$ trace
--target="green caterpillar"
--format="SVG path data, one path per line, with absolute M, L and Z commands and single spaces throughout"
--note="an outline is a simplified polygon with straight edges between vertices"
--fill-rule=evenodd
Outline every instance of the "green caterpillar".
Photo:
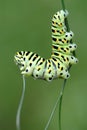
M 69 66 L 78 62 L 78 59 L 73 56 L 73 51 L 75 51 L 77 47 L 75 43 L 71 43 L 71 41 L 73 37 L 73 33 L 72 31 L 68 32 L 66 30 L 65 19 L 68 15 L 68 11 L 64 11 L 63 10 L 59 11 L 55 14 L 54 15 L 52 21 L 52 53 L 50 58 L 49 59 L 45 59 L 40 56 L 37 54 L 32 52 L 26 51 L 21 51 L 16 53 L 14 57 L 16 63 L 19 67 L 21 72 L 21 74 L 26 75 L 32 75 L 34 78 L 39 79 L 43 79 L 47 81 L 52 81 L 53 79 L 60 78 L 67 79 L 71 76 L 70 75 L 68 71 Z

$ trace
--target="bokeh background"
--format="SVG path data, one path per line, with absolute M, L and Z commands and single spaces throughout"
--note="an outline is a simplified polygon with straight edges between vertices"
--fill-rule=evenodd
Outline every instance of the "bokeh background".
M 33 51 L 46 58 L 50 57 L 51 49 L 51 19 L 54 13 L 59 10 L 62 9 L 60 0 L 36 0 L 38 1 L 32 0 L 20 0 L 22 1 L 16 0 L 1 0 L 0 3 L 0 130 L 16 130 L 15 119 L 18 106 L 22 90 L 22 77 L 18 68 L 14 62 L 14 55 L 16 51 L 25 50 Z M 70 79 L 67 82 L 66 87 L 64 93 L 62 109 L 62 130 L 87 130 L 87 57 L 86 59 L 87 53 L 87 0 L 65 0 L 66 7 L 70 14 L 68 18 L 71 30 L 75 33 L 73 40 L 77 43 L 78 47 L 76 52 L 79 60 L 78 64 L 73 66 L 70 71 L 71 75 Z M 50 83 L 40 80 L 35 80 L 31 77 L 26 77 L 26 89 L 24 101 L 21 116 L 21 130 L 44 130 L 46 124 L 48 120 L 50 114 L 55 103 L 61 87 L 63 80 L 61 79 L 55 80 Z M 58 109 L 56 109 L 54 116 L 48 129 L 51 130 L 58 130 Z

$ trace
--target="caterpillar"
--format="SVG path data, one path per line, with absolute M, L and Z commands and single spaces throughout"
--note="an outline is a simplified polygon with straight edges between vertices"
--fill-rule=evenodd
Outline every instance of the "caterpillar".
M 67 79 L 71 76 L 70 75 L 68 71 L 69 66 L 78 62 L 78 60 L 74 55 L 73 57 L 73 52 L 76 50 L 77 46 L 75 43 L 71 43 L 73 36 L 74 35 L 72 31 L 68 32 L 65 24 L 65 19 L 68 15 L 68 11 L 66 10 L 61 10 L 54 14 L 54 15 L 52 19 L 52 28 L 51 26 L 52 34 L 52 50 L 51 57 L 47 59 L 43 58 L 37 54 L 33 52 L 25 51 L 21 51 L 16 53 L 14 57 L 15 63 L 18 65 L 21 72 L 21 74 L 26 75 L 32 76 L 37 79 L 43 79 L 47 81 L 52 81 L 54 79 L 60 78 Z

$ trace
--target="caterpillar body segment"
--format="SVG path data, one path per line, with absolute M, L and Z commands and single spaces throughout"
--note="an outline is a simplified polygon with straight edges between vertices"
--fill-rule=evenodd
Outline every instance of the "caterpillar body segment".
M 56 52 L 54 51 L 60 52 L 65 54 L 66 52 L 67 55 L 72 53 L 72 52 L 76 50 L 77 46 L 75 43 L 73 44 L 68 44 L 64 45 L 52 44 L 52 52 Z

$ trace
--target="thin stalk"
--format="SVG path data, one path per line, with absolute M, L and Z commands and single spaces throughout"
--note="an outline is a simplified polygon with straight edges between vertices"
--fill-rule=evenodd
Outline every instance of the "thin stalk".
M 61 0 L 62 8 L 65 12 L 66 7 L 65 9 L 65 5 L 64 0 Z
M 66 83 L 66 81 L 68 80 L 64 79 L 63 86 L 62 85 L 61 95 L 59 103 L 59 130 L 61 130 L 61 115 L 62 103 L 63 96 L 64 90 Z M 67 18 L 65 20 L 65 24 L 67 28 L 67 31 L 71 31 L 70 30 Z M 64 0 L 61 0 L 62 7 L 65 12 L 66 8 L 65 5 Z
M 64 79 L 63 84 L 61 88 L 60 95 L 59 95 L 55 104 L 52 111 L 48 121 L 44 130 L 47 130 L 53 117 L 55 111 L 58 105 L 59 102 L 59 130 L 61 130 L 61 111 L 62 105 L 63 95 L 65 87 L 67 81 L 68 80 Z M 68 20 L 66 17 L 65 22 L 65 23 L 67 30 L 65 31 L 69 32 L 70 30 L 69 23 L 68 25 Z M 62 8 L 64 11 L 66 10 L 64 0 L 61 0 Z M 72 65 L 70 65 L 68 69 L 69 71 Z M 75 56 L 76 55 L 74 50 L 73 55 Z M 73 42 L 71 39 L 71 44 Z
M 63 95 L 65 87 L 67 80 L 65 78 L 63 84 L 62 92 L 59 104 L 59 130 L 61 130 L 61 111 L 62 105 Z M 68 19 L 66 17 L 65 22 L 65 23 L 67 30 L 68 33 L 70 30 L 69 24 L 68 23 Z M 66 7 L 65 9 L 65 5 L 64 0 L 61 0 L 62 7 L 65 12 Z M 71 66 L 70 64 L 68 71 L 69 69 L 70 71 Z M 75 52 L 73 52 L 74 57 L 75 56 Z M 72 39 L 71 42 L 72 44 Z
M 66 85 L 66 80 L 64 80 L 64 82 L 61 88 L 60 95 L 58 95 L 57 100 L 53 108 L 48 121 L 44 130 L 47 130 L 53 117 L 53 116 L 58 104 L 59 103 L 61 98 L 63 94 L 65 83 Z
M 59 104 L 59 130 L 61 130 L 61 112 L 62 104 L 63 94 L 66 83 L 67 80 L 65 78 L 64 83 L 64 85 L 62 93 Z M 70 28 L 68 23 L 68 19 L 66 17 L 65 22 L 65 23 L 67 30 L 68 33 L 70 30 Z M 66 10 L 64 0 L 61 0 L 62 7 L 64 11 Z M 73 53 L 74 56 L 76 56 L 75 50 Z M 68 70 L 71 70 L 69 69 L 73 66 L 71 65 L 70 65 Z M 72 43 L 73 43 L 72 39 L 71 42 Z
M 23 74 L 23 86 L 22 93 L 19 104 L 16 117 L 16 128 L 17 130 L 21 130 L 20 124 L 21 112 L 24 98 L 25 90 L 25 78 Z
M 60 92 L 60 95 L 59 95 L 55 104 L 52 111 L 48 121 L 44 130 L 47 130 L 53 117 L 53 116 L 59 102 L 59 130 L 61 130 L 61 112 L 62 102 L 63 94 L 66 83 L 67 80 L 65 78 Z M 68 31 L 70 30 L 67 18 L 65 20 L 65 24 L 67 28 L 67 32 Z M 65 7 L 64 0 L 61 0 L 62 7 L 65 12 Z
M 67 80 L 65 79 L 63 83 L 62 90 L 61 91 L 61 95 L 59 103 L 59 130 L 61 130 L 61 114 L 62 102 L 64 90 L 66 83 Z
M 70 30 L 69 24 L 68 23 L 68 19 L 66 17 L 65 22 L 65 24 L 67 28 L 68 33 Z M 65 5 L 64 0 L 61 0 L 62 8 L 65 12 L 66 8 Z

